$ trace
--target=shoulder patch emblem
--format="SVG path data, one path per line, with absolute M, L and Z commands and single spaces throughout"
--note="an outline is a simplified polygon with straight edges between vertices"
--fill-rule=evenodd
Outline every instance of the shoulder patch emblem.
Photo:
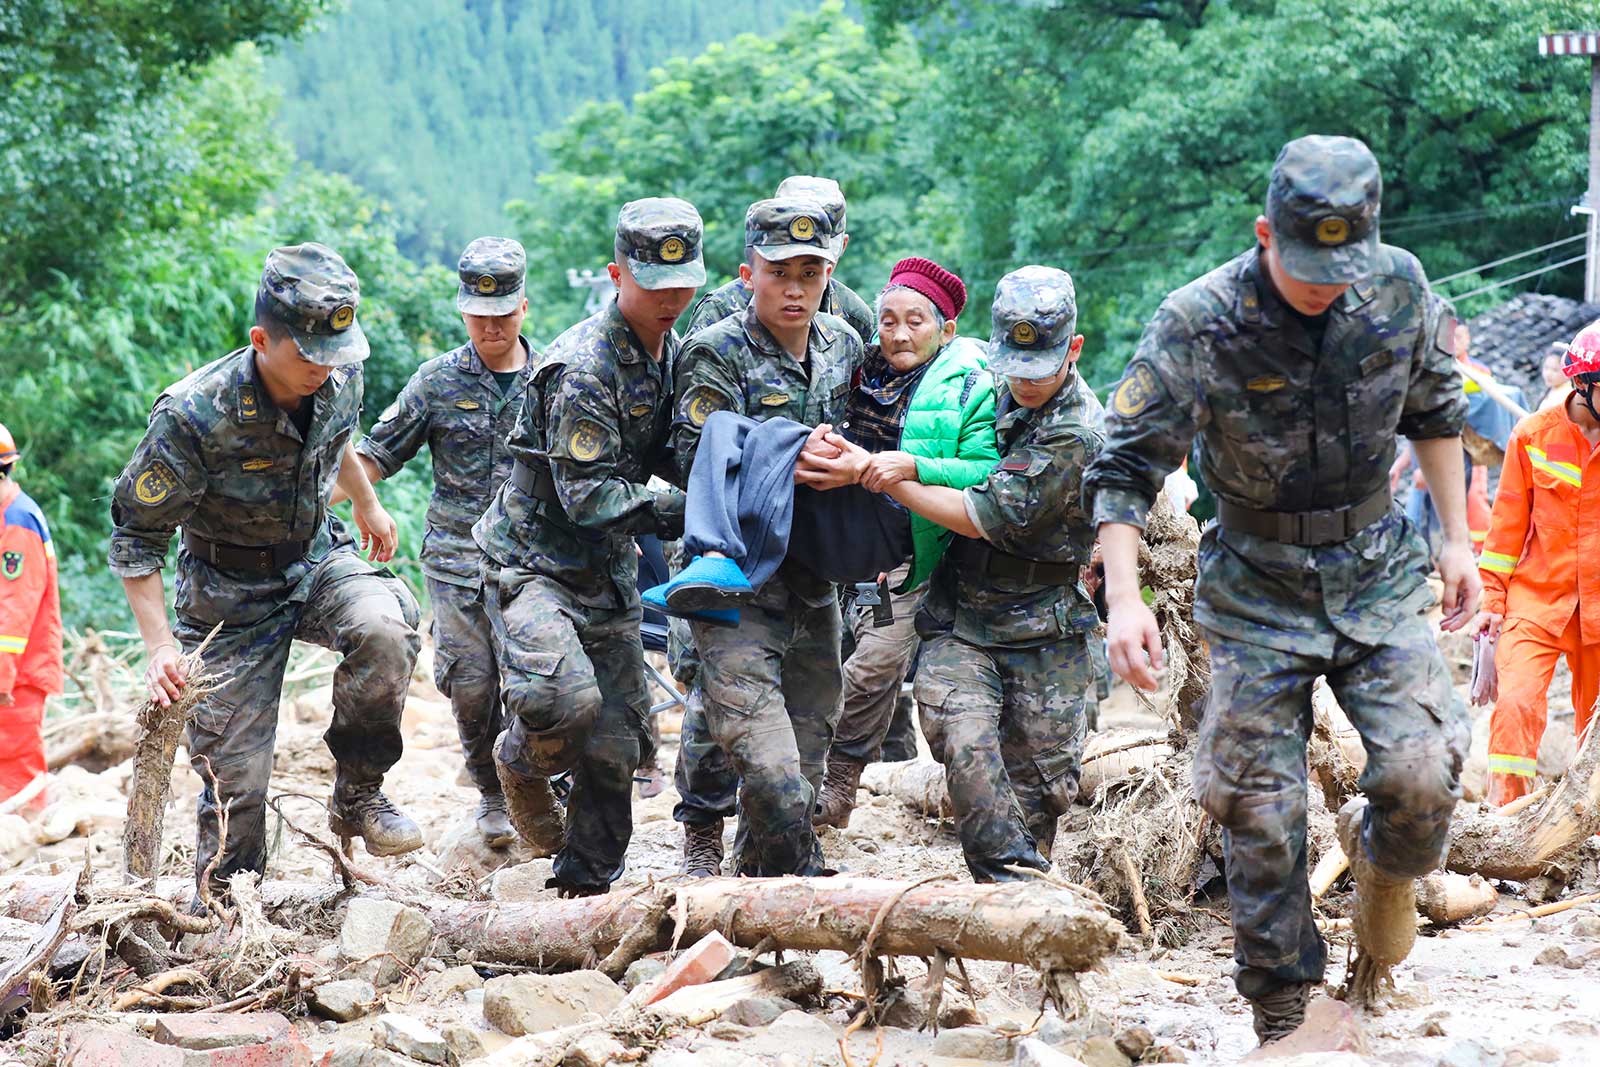
M 1287 384 L 1287 380 L 1281 376 L 1269 375 L 1252 378 L 1246 382 L 1247 390 L 1257 393 L 1269 393 L 1279 391 Z
M 274 465 L 274 461 L 269 458 L 252 458 L 243 461 L 241 465 L 243 470 L 249 472 L 256 472 L 271 469 Z
M 579 419 L 568 441 L 568 450 L 572 458 L 581 462 L 591 462 L 601 454 L 606 435 L 605 430 L 597 423 L 588 419 Z
M 629 416 L 636 418 L 640 418 L 648 415 L 652 409 L 652 404 L 642 402 L 629 407 Z
M 696 386 L 686 395 L 683 407 L 683 411 L 690 424 L 698 428 L 703 426 L 710 415 L 717 411 L 726 409 L 728 405 L 723 395 L 706 386 Z
M 468 399 L 460 399 L 455 402 L 455 407 L 464 411 L 471 411 L 478 410 L 481 405 L 476 401 Z
M 1130 370 L 1113 395 L 1113 409 L 1121 417 L 1133 417 L 1143 412 L 1157 398 L 1160 387 L 1153 371 L 1145 363 L 1137 363 Z
M 760 399 L 760 405 L 767 407 L 777 407 L 782 406 L 790 402 L 790 395 L 787 393 L 770 393 L 763 395 Z
M 13 581 L 18 579 L 23 573 L 25 558 L 21 551 L 6 551 L 0 558 L 0 576 Z
M 136 476 L 134 483 L 134 495 L 139 502 L 148 506 L 155 506 L 164 501 L 178 485 L 177 477 L 168 465 L 159 460 L 152 463 Z

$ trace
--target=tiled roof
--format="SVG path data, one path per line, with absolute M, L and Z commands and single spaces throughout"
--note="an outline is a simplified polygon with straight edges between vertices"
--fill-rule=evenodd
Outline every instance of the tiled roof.
M 1553 342 L 1567 342 L 1586 324 L 1600 318 L 1600 304 L 1588 304 L 1571 298 L 1539 293 L 1523 293 L 1466 321 L 1471 331 L 1471 356 L 1489 366 L 1499 382 L 1522 387 L 1525 395 L 1535 402 L 1545 392 L 1539 374 L 1541 361 Z

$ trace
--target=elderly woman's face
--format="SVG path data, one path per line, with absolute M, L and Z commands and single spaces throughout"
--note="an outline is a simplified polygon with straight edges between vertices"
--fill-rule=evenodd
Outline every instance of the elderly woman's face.
M 884 296 L 879 317 L 879 343 L 884 357 L 895 370 L 901 372 L 916 368 L 932 359 L 955 332 L 954 321 L 948 322 L 941 328 L 936 312 L 928 298 L 912 290 L 901 288 L 892 291 Z

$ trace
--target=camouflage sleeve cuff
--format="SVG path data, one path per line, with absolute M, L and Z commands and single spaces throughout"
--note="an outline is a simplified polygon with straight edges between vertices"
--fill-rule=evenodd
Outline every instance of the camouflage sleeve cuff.
M 370 437 L 363 437 L 355 446 L 356 451 L 361 455 L 373 461 L 378 467 L 384 479 L 392 478 L 404 466 L 386 447 L 376 442 Z
M 963 503 L 968 517 L 986 541 L 993 541 L 991 531 L 1004 524 L 1004 520 L 993 512 L 992 500 L 981 490 L 981 485 L 961 490 Z
M 1108 524 L 1127 524 L 1144 530 L 1148 513 L 1154 501 L 1145 495 L 1129 489 L 1101 488 L 1095 493 L 1093 520 L 1096 526 Z
M 109 569 L 119 578 L 138 578 L 161 570 L 165 564 L 166 552 L 165 542 L 158 548 L 141 538 L 126 534 L 113 534 L 108 554 Z
M 686 503 L 686 495 L 676 487 L 654 493 L 654 508 L 657 524 L 656 535 L 663 540 L 675 540 L 682 537 L 684 530 Z

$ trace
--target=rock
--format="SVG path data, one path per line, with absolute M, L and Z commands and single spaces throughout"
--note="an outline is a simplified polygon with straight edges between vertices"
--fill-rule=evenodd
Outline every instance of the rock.
M 402 1014 L 390 1012 L 378 1017 L 374 1034 L 375 1044 L 415 1060 L 432 1064 L 448 1063 L 450 1051 L 442 1035 L 419 1020 Z
M 1438 1067 L 1501 1067 L 1504 1057 L 1499 1051 L 1490 1048 L 1477 1040 L 1467 1039 L 1459 1042 L 1451 1046 L 1438 1062 Z
M 909 1030 L 918 1030 L 926 1024 L 928 1012 L 928 997 L 920 988 L 907 987 L 899 990 L 892 1002 L 880 1010 L 877 1019 L 878 1025 Z
M 1313 1000 L 1308 1007 L 1305 1020 L 1299 1028 L 1272 1045 L 1257 1049 L 1243 1058 L 1243 1063 L 1270 1062 L 1279 1067 L 1279 1061 L 1288 1061 L 1304 1054 L 1346 1052 L 1364 1054 L 1367 1050 L 1366 1040 L 1353 1012 L 1346 1003 L 1323 997 Z
M 800 1010 L 796 1009 L 785 1012 L 769 1026 L 767 1033 L 768 1037 L 784 1039 L 780 1043 L 792 1041 L 791 1047 L 797 1044 L 809 1042 L 833 1042 L 837 1036 L 833 1028 L 826 1023 Z
M 343 979 L 319 985 L 312 990 L 309 999 L 309 1006 L 313 1012 L 325 1018 L 342 1022 L 348 1022 L 361 1017 L 372 1009 L 378 999 L 374 985 L 363 979 Z
M 1055 1049 L 1043 1041 L 1033 1038 L 1025 1038 L 1017 1042 L 1013 1062 L 1015 1067 L 1086 1067 L 1082 1062 Z
M 180 1025 L 165 1032 L 202 1043 L 202 1048 L 154 1041 L 124 1029 L 96 1026 L 74 1027 L 66 1033 L 64 1055 L 59 1062 L 81 1067 L 230 1067 L 247 1063 L 251 1067 L 311 1067 L 311 1051 L 283 1017 L 272 1013 L 256 1013 L 255 1018 L 239 1027 L 231 1027 L 214 1016 L 189 1030 Z M 257 1036 L 270 1032 L 275 1035 L 266 1040 L 233 1044 L 205 1044 L 211 1040 L 229 1040 L 253 1027 Z M 284 1024 L 284 1029 L 262 1021 L 264 1016 L 271 1016 Z
M 769 1025 L 786 1012 L 798 1008 L 795 1004 L 783 998 L 773 997 L 750 997 L 736 1003 L 723 1014 L 722 1018 L 727 1022 L 750 1028 L 759 1028 Z
M 995 1061 L 1005 1061 L 1013 1058 L 1013 1041 L 1001 1032 L 987 1027 L 964 1027 L 941 1031 L 934 1039 L 932 1050 L 934 1055 L 958 1059 L 973 1059 Z
M 1095 1035 L 1085 1039 L 1078 1052 L 1078 1058 L 1088 1067 L 1130 1067 L 1132 1060 L 1120 1049 L 1116 1040 L 1107 1036 Z
M 1171 1044 L 1159 1044 L 1153 1050 L 1146 1062 L 1157 1063 L 1184 1063 L 1188 1062 L 1187 1054 L 1181 1047 Z
M 170 1014 L 157 1017 L 151 1036 L 157 1043 L 195 1050 L 208 1050 L 269 1043 L 280 1039 L 291 1032 L 289 1020 L 277 1012 L 236 1014 L 224 1013 L 197 1012 L 185 1014 Z
M 349 903 L 340 934 L 340 950 L 343 957 L 354 964 L 350 973 L 365 978 L 380 987 L 395 981 L 405 972 L 390 954 L 409 966 L 419 960 L 432 938 L 431 922 L 418 910 L 390 900 L 359 897 Z
M 474 880 L 481 880 L 506 867 L 526 863 L 533 859 L 531 849 L 519 838 L 506 848 L 500 849 L 489 848 L 477 830 L 475 804 L 468 814 L 449 828 L 440 838 L 433 849 L 439 858 L 438 868 L 450 874 L 464 869 Z
M 339 1023 L 331 1019 L 324 1019 L 317 1024 L 317 1032 L 328 1034 L 337 1033 L 339 1029 Z
M 1424 1021 L 1417 1031 L 1419 1036 L 1430 1037 L 1445 1036 L 1445 1031 L 1441 1017 L 1435 1016 Z
M 361 1045 L 345 1043 L 333 1047 L 327 1054 L 327 1059 L 317 1061 L 316 1067 L 415 1067 L 414 1062 L 366 1044 Z
M 524 974 L 500 976 L 484 984 L 483 1014 L 490 1024 L 511 1037 L 537 1033 L 578 1022 L 591 1013 L 604 1015 L 619 1005 L 624 997 L 620 988 L 602 973 L 590 970 L 551 975 Z
M 1585 913 L 1573 921 L 1569 928 L 1569 933 L 1575 937 L 1587 939 L 1600 939 L 1600 916 Z
M 442 972 L 447 969 L 447 965 L 441 960 L 436 957 L 425 957 L 418 963 L 418 969 L 422 972 L 428 974 L 433 974 Z
M 982 1026 L 985 1021 L 981 1013 L 970 1001 L 964 1000 L 958 1002 L 941 1004 L 939 1016 L 939 1024 L 942 1028 L 953 1029 Z
M 737 949 L 720 934 L 713 932 L 703 937 L 669 964 L 663 973 L 654 980 L 635 989 L 628 996 L 629 1003 L 641 1007 L 655 1003 L 681 988 L 705 983 L 715 979 L 737 956 Z
M 1569 962 L 1569 957 L 1566 951 L 1561 946 L 1551 945 L 1541 950 L 1534 958 L 1535 965 L 1552 966 L 1566 966 Z
M 502 902 L 525 901 L 550 898 L 555 891 L 546 887 L 546 883 L 553 875 L 553 860 L 549 858 L 540 858 L 503 867 L 495 871 L 490 880 L 489 895 L 491 899 Z
M 1133 1026 L 1122 1030 L 1114 1036 L 1115 1046 L 1131 1060 L 1136 1062 L 1143 1058 L 1148 1050 L 1154 1045 L 1154 1036 L 1145 1026 Z
M 630 964 L 624 974 L 621 984 L 625 990 L 631 991 L 655 979 L 666 970 L 667 964 L 662 958 L 652 956 L 639 959 Z
M 483 987 L 484 981 L 472 966 L 462 965 L 432 974 L 422 982 L 420 992 L 423 999 L 430 1002 L 438 1002 L 456 994 Z
M 742 1042 L 753 1037 L 756 1031 L 746 1026 L 730 1022 L 724 1019 L 718 1019 L 709 1023 L 703 1028 L 706 1035 L 719 1041 L 734 1043 Z
M 487 1051 L 481 1038 L 475 1029 L 460 1023 L 448 1023 L 441 1028 L 441 1035 L 449 1048 L 460 1062 L 484 1056 Z
M 583 1036 L 569 1048 L 561 1062 L 563 1067 L 605 1067 L 610 1062 L 623 1056 L 628 1049 L 608 1033 L 591 1033 Z

